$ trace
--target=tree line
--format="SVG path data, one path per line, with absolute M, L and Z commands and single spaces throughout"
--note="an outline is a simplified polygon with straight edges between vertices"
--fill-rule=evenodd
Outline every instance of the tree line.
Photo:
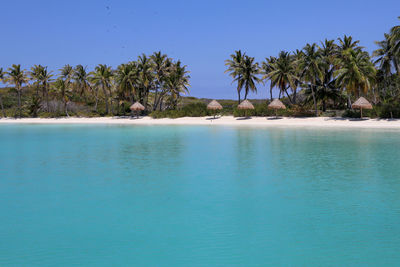
M 151 111 L 176 108 L 179 100 L 183 94 L 188 93 L 190 75 L 186 65 L 182 64 L 180 60 L 175 61 L 162 52 L 155 52 L 149 56 L 143 54 L 138 57 L 136 61 L 132 61 L 119 65 L 116 69 L 104 64 L 97 65 L 93 71 L 88 71 L 86 66 L 80 65 L 74 67 L 67 64 L 59 70 L 59 74 L 49 71 L 47 66 L 35 65 L 28 71 L 24 70 L 19 64 L 15 64 L 6 70 L 0 69 L 0 81 L 12 86 L 17 95 L 17 105 L 14 116 L 22 117 L 22 97 L 24 92 L 34 90 L 30 102 L 31 115 L 35 116 L 39 110 L 51 112 L 51 101 L 61 101 L 63 105 L 63 111 L 67 117 L 71 101 L 80 102 L 91 107 L 96 114 L 101 113 L 101 115 L 115 114 L 115 107 L 122 109 L 124 113 L 127 108 L 126 103 L 133 103 L 138 101 Z M 2 116 L 6 117 L 5 109 L 3 103 L 2 95 L 0 93 L 0 105 Z M 104 107 L 104 111 L 99 112 L 99 103 Z
M 378 47 L 371 56 L 360 44 L 358 40 L 354 40 L 351 36 L 345 36 L 336 40 L 325 40 L 319 44 L 314 43 L 305 45 L 302 49 L 293 52 L 281 51 L 278 56 L 271 56 L 259 63 L 253 58 L 238 50 L 226 61 L 227 71 L 237 85 L 238 103 L 244 90 L 244 100 L 250 91 L 257 92 L 258 84 L 269 84 L 269 94 L 272 101 L 274 88 L 278 90 L 279 98 L 285 96 L 292 105 L 300 104 L 298 100 L 299 91 L 303 97 L 302 104 L 311 103 L 318 116 L 318 105 L 322 105 L 322 111 L 326 110 L 328 101 L 335 104 L 346 102 L 347 107 L 351 108 L 351 99 L 361 96 L 366 96 L 375 104 L 399 104 L 400 88 L 400 25 L 391 28 L 390 32 L 384 34 L 385 40 L 376 42 Z

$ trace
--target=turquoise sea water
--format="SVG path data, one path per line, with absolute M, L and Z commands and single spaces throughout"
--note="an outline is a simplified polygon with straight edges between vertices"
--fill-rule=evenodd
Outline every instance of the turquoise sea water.
M 89 126 L 67 125 L 1 125 L 0 130 L 0 266 L 358 266 L 399 266 L 400 260 L 400 131 L 356 130 L 210 127 L 198 126 Z

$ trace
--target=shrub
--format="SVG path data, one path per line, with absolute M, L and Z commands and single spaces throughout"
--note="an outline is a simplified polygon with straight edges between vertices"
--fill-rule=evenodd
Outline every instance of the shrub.
M 377 106 L 376 109 L 379 117 L 382 118 L 400 118 L 400 104 L 386 103 L 381 106 Z
M 207 106 L 203 103 L 191 103 L 193 104 L 189 104 L 183 107 L 181 110 L 183 112 L 184 116 L 193 117 L 201 117 L 209 115 L 207 108 Z
M 361 113 L 360 110 L 356 109 L 358 110 L 350 109 L 352 110 L 347 110 L 343 113 L 342 117 L 347 118 L 359 118 L 361 117 Z M 377 116 L 377 111 L 375 107 L 374 109 L 370 110 L 363 109 L 363 117 L 376 118 Z

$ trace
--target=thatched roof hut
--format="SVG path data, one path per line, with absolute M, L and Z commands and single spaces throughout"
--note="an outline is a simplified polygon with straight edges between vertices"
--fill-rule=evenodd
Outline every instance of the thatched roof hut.
M 222 105 L 219 104 L 216 100 L 212 100 L 207 106 L 207 109 L 212 110 L 219 110 L 223 109 Z
M 286 106 L 278 99 L 274 99 L 268 106 L 268 108 L 277 110 L 278 109 L 286 109 Z
M 136 117 L 139 118 L 139 112 L 144 110 L 146 108 L 143 105 L 138 102 L 135 102 L 134 104 L 130 106 L 130 110 L 132 111 L 136 111 Z
M 352 104 L 352 108 L 363 109 L 372 109 L 372 106 L 370 102 L 363 97 L 360 97 L 357 101 Z
M 133 111 L 141 111 L 145 109 L 145 107 L 141 104 L 139 102 L 135 102 L 134 104 L 130 106 L 130 109 Z
M 363 115 L 362 110 L 365 109 L 371 109 L 373 108 L 370 102 L 363 97 L 360 97 L 357 101 L 352 104 L 352 108 L 360 109 L 360 117 L 363 118 Z
M 238 109 L 242 109 L 246 110 L 250 109 L 254 109 L 254 108 L 253 104 L 249 101 L 247 100 L 242 101 L 238 106 Z

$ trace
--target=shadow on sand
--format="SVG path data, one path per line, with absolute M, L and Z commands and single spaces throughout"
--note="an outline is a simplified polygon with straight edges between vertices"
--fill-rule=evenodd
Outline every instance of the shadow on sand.
M 220 117 L 214 117 L 216 118 L 212 117 L 209 117 L 211 118 L 206 118 L 206 120 L 212 120 L 210 121 L 220 119 Z
M 253 118 L 250 117 L 242 117 L 240 118 L 235 119 L 237 120 L 249 120 Z
M 371 119 L 369 118 L 348 118 L 334 117 L 330 117 L 325 120 L 341 121 L 366 121 Z

